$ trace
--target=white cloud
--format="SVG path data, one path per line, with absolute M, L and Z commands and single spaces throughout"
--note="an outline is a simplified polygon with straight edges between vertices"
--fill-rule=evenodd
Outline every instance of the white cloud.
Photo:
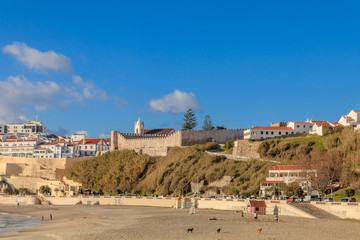
M 152 110 L 157 111 L 175 113 L 181 113 L 185 112 L 190 108 L 194 110 L 198 110 L 202 108 L 200 102 L 195 95 L 196 94 L 184 92 L 177 90 L 175 90 L 175 91 L 167 95 L 166 95 L 159 99 L 153 99 L 149 101 L 149 104 Z
M 105 139 L 110 137 L 110 135 L 108 134 L 102 133 L 98 135 L 98 138 L 104 138 Z
M 84 135 L 89 136 L 88 132 L 84 130 L 80 130 L 82 131 L 77 131 L 76 134 L 86 134 Z
M 30 47 L 24 43 L 17 42 L 13 42 L 12 44 L 6 46 L 2 49 L 4 53 L 12 55 L 21 63 L 31 70 L 37 70 L 41 72 L 46 72 L 46 70 L 51 70 L 63 72 L 68 73 L 72 73 L 73 71 L 72 63 L 70 58 L 63 55 L 50 50 L 46 52 L 42 52 L 34 48 Z
M 101 89 L 96 87 L 93 83 L 89 82 L 85 82 L 80 76 L 74 74 L 73 79 L 74 84 L 78 85 L 78 86 L 82 87 L 82 96 L 86 98 L 91 99 L 108 100 L 109 98 L 104 90 Z
M 5 80 L 0 82 L 0 87 L 1 91 L 0 96 L 0 122 L 5 122 L 22 121 L 26 120 L 26 114 L 29 109 L 37 111 L 44 111 L 49 109 L 58 108 L 66 109 L 68 107 L 77 103 L 81 103 L 87 99 L 92 99 L 107 100 L 107 96 L 105 92 L 97 87 L 82 80 L 81 84 L 74 84 L 69 86 L 61 85 L 53 81 L 33 82 L 21 76 L 10 76 Z

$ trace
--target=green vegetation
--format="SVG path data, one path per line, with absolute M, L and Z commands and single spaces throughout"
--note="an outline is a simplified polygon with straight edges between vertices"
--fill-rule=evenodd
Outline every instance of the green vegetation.
M 359 142 L 360 144 L 359 132 L 354 131 L 351 126 L 340 131 L 337 129 L 330 131 L 322 137 L 318 136 L 310 135 L 299 137 L 279 139 L 271 139 L 263 141 L 258 148 L 258 152 L 262 158 L 273 159 L 285 162 L 289 164 L 310 165 L 317 166 L 317 174 L 311 178 L 312 186 L 319 190 L 324 189 L 329 186 L 333 186 L 334 182 L 341 182 L 344 187 L 349 187 L 360 188 L 360 153 Z
M 213 130 L 214 128 L 213 123 L 209 115 L 206 115 L 205 118 L 202 128 L 202 129 L 206 131 Z
M 340 201 L 341 199 L 350 197 L 355 198 L 358 200 L 356 201 L 360 201 L 360 189 L 344 188 L 339 190 L 335 192 L 334 193 L 334 201 Z M 349 196 L 346 192 L 349 190 L 353 190 L 354 192 L 355 193 L 351 196 Z M 328 194 L 323 197 L 325 198 L 331 198 L 331 194 Z
M 190 130 L 194 129 L 197 125 L 196 117 L 194 111 L 192 109 L 188 109 L 186 113 L 184 115 L 184 121 L 183 125 L 182 130 Z
M 151 194 L 170 195 L 174 194 L 178 195 L 185 192 L 191 192 L 190 182 L 194 183 L 198 181 L 204 183 L 203 192 L 210 189 L 215 191 L 218 189 L 209 186 L 209 183 L 220 179 L 224 176 L 231 176 L 232 180 L 225 186 L 221 190 L 226 193 L 231 194 L 257 194 L 259 183 L 265 179 L 269 169 L 275 165 L 273 163 L 255 160 L 246 162 L 227 159 L 225 157 L 209 155 L 205 151 L 211 149 L 219 148 L 219 145 L 215 143 L 209 143 L 205 145 L 197 145 L 183 148 L 177 147 L 171 149 L 166 157 L 156 158 L 145 155 L 139 155 L 132 151 L 126 150 L 109 152 L 101 156 L 79 162 L 67 169 L 65 173 L 66 177 L 75 181 L 81 182 L 86 188 L 96 192 L 103 192 L 109 194 L 117 194 L 125 192 L 139 194 Z

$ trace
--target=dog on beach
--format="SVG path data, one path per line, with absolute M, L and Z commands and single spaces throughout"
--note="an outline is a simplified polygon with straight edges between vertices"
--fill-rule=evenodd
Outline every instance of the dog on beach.
M 188 234 L 190 231 L 192 234 L 193 228 L 191 228 L 187 229 Z
M 256 230 L 257 233 L 261 233 L 262 229 L 262 228 Z
M 222 228 L 218 228 L 217 231 L 217 233 L 220 233 L 221 229 Z

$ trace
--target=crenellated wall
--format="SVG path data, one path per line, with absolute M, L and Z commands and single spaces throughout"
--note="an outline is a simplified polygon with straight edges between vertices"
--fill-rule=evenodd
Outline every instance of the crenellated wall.
M 111 131 L 111 150 L 117 150 L 128 149 L 133 150 L 142 154 L 148 154 L 154 156 L 166 156 L 170 148 L 177 146 L 188 146 L 196 144 L 203 144 L 210 142 L 224 143 L 229 140 L 243 139 L 244 129 L 230 129 L 226 130 L 216 130 L 204 131 L 200 130 L 186 131 L 178 131 L 170 135 L 148 135 L 126 134 L 121 133 L 117 131 Z

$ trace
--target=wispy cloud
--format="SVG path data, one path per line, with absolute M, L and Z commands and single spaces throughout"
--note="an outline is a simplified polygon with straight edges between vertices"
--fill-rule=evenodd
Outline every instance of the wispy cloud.
M 21 63 L 31 70 L 36 70 L 40 72 L 46 72 L 46 70 L 50 70 L 68 73 L 68 74 L 73 73 L 73 69 L 72 64 L 70 58 L 63 55 L 50 50 L 46 52 L 42 52 L 34 48 L 30 47 L 24 43 L 17 42 L 13 42 L 12 44 L 6 46 L 2 49 L 4 53 L 9 54 L 13 56 Z
M 186 111 L 187 109 L 191 108 L 194 110 L 200 110 L 201 108 L 201 104 L 197 97 L 192 93 L 183 92 L 178 90 L 175 90 L 175 91 L 167 95 L 166 95 L 159 99 L 153 99 L 149 101 L 149 104 L 152 110 L 155 111 L 174 113 L 182 113 Z

